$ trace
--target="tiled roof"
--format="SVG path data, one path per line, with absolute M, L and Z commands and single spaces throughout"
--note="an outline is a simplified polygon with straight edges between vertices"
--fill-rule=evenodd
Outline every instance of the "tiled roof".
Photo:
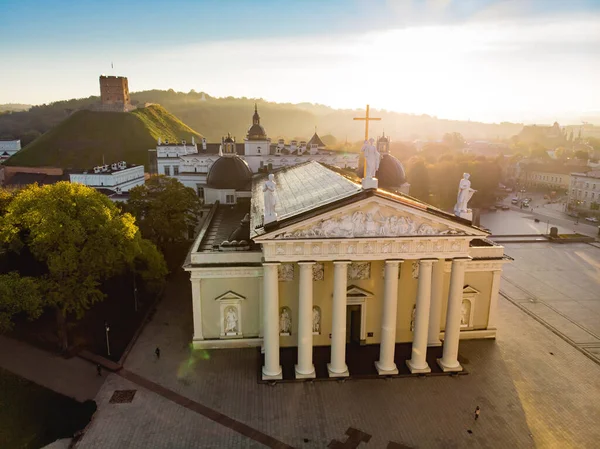
M 278 221 L 269 224 L 263 230 L 264 204 L 263 187 L 267 175 L 257 175 L 253 177 L 250 231 L 252 239 L 257 236 L 343 206 L 373 196 L 379 196 L 451 221 L 483 231 L 483 229 L 473 226 L 471 222 L 439 209 L 410 196 L 381 189 L 363 190 L 358 177 L 355 173 L 322 164 L 314 161 L 284 168 L 273 173 L 275 177 Z

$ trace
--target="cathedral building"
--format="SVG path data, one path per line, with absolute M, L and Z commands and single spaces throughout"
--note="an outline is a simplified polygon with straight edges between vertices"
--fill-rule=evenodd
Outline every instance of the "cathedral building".
M 190 273 L 193 311 L 193 346 L 199 348 L 225 348 L 254 346 L 262 348 L 262 380 L 351 376 L 366 367 L 355 365 L 353 354 L 377 354 L 369 365 L 376 375 L 452 373 L 463 370 L 458 358 L 459 340 L 496 338 L 496 312 L 502 268 L 510 260 L 503 248 L 487 239 L 487 232 L 464 219 L 433 207 L 402 192 L 406 184 L 403 167 L 384 151 L 375 176 L 362 180 L 352 172 L 309 158 L 283 166 L 269 174 L 252 174 L 259 165 L 249 157 L 277 158 L 256 113 L 241 155 L 238 144 L 229 136 L 222 141 L 221 155 L 214 160 L 205 180 L 205 196 L 214 199 L 183 268 Z M 239 195 L 239 200 L 218 196 L 228 190 L 224 195 Z M 179 161 L 199 158 L 192 153 Z M 369 159 L 367 173 L 375 173 Z M 381 150 L 385 140 L 378 139 L 377 146 Z M 319 157 L 320 143 L 313 140 Z M 406 355 L 398 348 L 408 348 Z

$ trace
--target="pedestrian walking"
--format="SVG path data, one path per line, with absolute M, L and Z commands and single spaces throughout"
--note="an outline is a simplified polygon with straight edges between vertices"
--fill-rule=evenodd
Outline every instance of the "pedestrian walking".
M 474 413 L 474 419 L 477 420 L 478 420 L 478 419 L 480 415 L 480 408 L 481 407 L 477 406 Z
M 155 352 L 157 359 L 160 359 L 160 349 L 158 346 L 155 351 Z
M 100 364 L 97 364 L 96 366 L 97 376 L 101 376 L 102 374 L 102 368 Z

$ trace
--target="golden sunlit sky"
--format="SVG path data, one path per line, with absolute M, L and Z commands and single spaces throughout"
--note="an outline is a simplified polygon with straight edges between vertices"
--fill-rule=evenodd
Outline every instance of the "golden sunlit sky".
M 600 1 L 493 1 L 489 0 L 373 1 L 228 2 L 128 2 L 126 7 L 110 1 L 67 8 L 68 2 L 58 2 L 54 9 L 46 2 L 0 0 L 9 20 L 18 14 L 31 16 L 29 22 L 0 32 L 0 55 L 3 62 L 2 84 L 12 88 L 0 90 L 0 103 L 39 103 L 98 94 L 97 76 L 102 73 L 128 76 L 131 90 L 164 89 L 204 91 L 213 96 L 246 96 L 281 102 L 315 102 L 339 108 L 358 108 L 369 102 L 373 108 L 480 121 L 531 121 L 569 117 L 569 121 L 580 123 L 580 118 L 600 110 Z M 110 12 L 125 7 L 124 18 L 111 16 Z

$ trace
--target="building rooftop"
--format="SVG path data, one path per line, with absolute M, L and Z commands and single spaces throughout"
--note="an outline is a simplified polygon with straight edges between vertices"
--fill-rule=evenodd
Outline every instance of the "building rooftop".
M 223 205 L 219 204 L 215 205 L 215 212 L 210 221 L 203 237 L 195 251 L 198 252 L 215 252 L 222 251 L 221 244 L 229 239 L 240 226 L 241 221 L 244 219 L 245 215 L 249 213 L 250 209 L 248 202 L 244 202 L 234 205 Z M 250 245 L 250 249 L 257 249 L 257 245 L 249 241 Z
M 250 229 L 252 238 L 272 231 L 371 196 L 377 196 L 397 202 L 409 207 L 425 211 L 433 215 L 487 232 L 483 229 L 473 226 L 471 222 L 429 205 L 417 199 L 404 194 L 391 192 L 381 188 L 365 190 L 362 188 L 360 178 L 351 172 L 311 161 L 279 170 L 273 173 L 275 178 L 278 220 L 263 228 L 264 208 L 263 186 L 267 175 L 258 175 L 253 178 L 252 192 L 251 219 Z

